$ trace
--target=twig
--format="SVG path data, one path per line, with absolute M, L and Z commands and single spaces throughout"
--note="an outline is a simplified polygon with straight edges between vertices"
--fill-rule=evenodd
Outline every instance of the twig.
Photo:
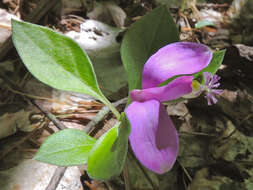
M 192 182 L 192 178 L 186 169 L 177 158 L 177 161 L 183 170 L 190 182 Z
M 107 114 L 111 111 L 110 110 L 107 106 L 104 106 L 96 115 L 86 126 L 84 130 L 87 133 L 89 133 L 93 127 L 99 123 L 105 116 Z M 126 104 L 127 102 L 127 98 L 123 98 L 123 99 L 117 101 L 113 103 L 113 106 L 116 107 L 122 104 Z
M 241 126 L 244 122 L 248 120 L 252 117 L 253 117 L 253 113 L 251 113 L 249 114 L 239 122 L 239 126 Z
M 62 130 L 68 128 L 55 117 L 57 116 L 55 116 L 48 111 L 44 109 L 38 104 L 34 101 L 32 100 L 30 100 L 33 104 L 34 105 L 46 116 L 49 120 L 53 122 L 53 123 L 58 129 Z
M 3 29 L 11 30 L 11 26 L 9 25 L 4 24 L 0 23 L 0 28 L 5 28 Z
M 228 8 L 229 6 L 229 4 L 227 3 L 220 4 L 206 3 L 200 3 L 196 5 L 198 8 L 203 8 L 201 9 L 206 8 Z
M 45 100 L 50 102 L 54 102 L 60 104 L 67 104 L 66 102 L 60 101 L 45 97 L 42 97 L 38 96 L 25 93 L 15 90 L 8 86 L 7 85 L 8 90 L 9 90 L 14 93 L 17 94 L 28 97 L 29 98 L 34 99 Z
M 68 167 L 57 167 L 48 185 L 45 190 L 55 190 L 57 187 L 67 168 Z
M 215 137 L 219 137 L 217 135 L 204 133 L 202 132 L 191 132 L 183 131 L 178 134 L 180 135 L 186 134 L 189 135 L 202 136 Z
M 51 120 L 58 129 L 63 129 L 68 128 L 63 124 L 52 114 L 48 111 L 43 108 L 32 99 L 22 96 L 25 100 L 29 102 L 35 106 L 44 114 L 45 114 L 46 117 Z M 1 78 L 10 85 L 19 91 L 23 93 L 19 86 L 17 85 L 2 73 L 2 71 L 0 71 L 0 78 Z
M 33 11 L 26 17 L 24 17 L 24 20 L 30 22 L 36 23 L 40 21 L 43 16 L 47 14 L 46 13 L 52 9 L 58 2 L 59 4 L 59 0 L 40 0 L 40 1 L 34 11 Z

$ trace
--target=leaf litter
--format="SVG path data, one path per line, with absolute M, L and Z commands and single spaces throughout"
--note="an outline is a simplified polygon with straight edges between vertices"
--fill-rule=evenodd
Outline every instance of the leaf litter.
M 208 45 L 214 49 L 227 47 L 227 52 L 222 67 L 218 72 L 222 77 L 222 87 L 225 91 L 217 105 L 208 108 L 204 103 L 203 97 L 190 101 L 186 104 L 175 104 L 172 114 L 180 134 L 180 154 L 177 163 L 171 172 L 161 176 L 156 176 L 149 174 L 154 181 L 152 186 L 149 181 L 145 181 L 141 170 L 133 160 L 129 161 L 131 181 L 134 189 L 153 189 L 158 186 L 162 189 L 182 189 L 192 190 L 213 189 L 217 190 L 238 189 L 248 190 L 253 188 L 252 150 L 253 136 L 253 91 L 251 86 L 252 56 L 251 47 L 247 46 L 252 43 L 250 36 L 245 35 L 238 29 L 238 19 L 242 21 L 241 26 L 250 27 L 243 13 L 234 8 L 233 11 L 237 11 L 235 15 L 242 15 L 235 18 L 229 15 L 231 25 L 224 26 L 224 14 L 229 13 L 238 1 L 234 0 L 231 5 L 221 6 L 206 3 L 207 10 L 202 10 L 205 5 L 196 4 L 200 14 L 196 16 L 188 6 L 183 12 L 184 18 L 176 13 L 177 7 L 171 8 L 173 15 L 180 20 L 179 25 L 184 25 L 181 29 L 181 38 L 190 41 L 199 41 Z M 23 106 L 15 112 L 6 111 L 0 116 L 0 120 L 6 122 L 5 118 L 10 115 L 14 118 L 22 118 L 22 121 L 18 119 L 8 120 L 15 124 L 8 124 L 10 131 L 16 134 L 1 139 L 1 153 L 14 146 L 13 151 L 6 155 L 1 165 L 0 175 L 3 180 L 9 178 L 9 181 L 2 180 L 2 187 L 8 189 L 12 188 L 27 189 L 31 187 L 36 190 L 45 188 L 54 170 L 53 166 L 38 163 L 31 160 L 32 156 L 44 138 L 57 129 L 50 125 L 37 133 L 20 144 L 20 140 L 29 134 L 18 130 L 30 126 L 29 115 L 33 113 L 37 114 L 39 110 L 25 111 L 22 107 L 29 106 L 20 97 L 7 89 L 2 81 L 1 88 L 6 92 L 0 94 L 1 103 L 6 103 L 6 96 L 11 95 L 7 103 L 19 102 Z M 103 106 L 89 97 L 85 97 L 75 94 L 52 90 L 45 87 L 36 81 L 26 79 L 24 83 L 28 94 L 45 97 L 53 101 L 37 99 L 40 104 L 46 107 L 59 117 L 69 128 L 83 128 L 83 124 L 88 123 Z M 68 170 L 58 189 L 75 189 L 82 188 L 79 179 L 81 172 L 74 166 L 72 176 L 68 178 Z M 128 18 L 140 16 L 145 12 L 154 5 L 147 3 L 141 5 L 137 3 L 131 11 L 131 4 L 121 4 L 121 9 L 127 13 Z M 212 30 L 207 27 L 195 30 L 194 25 L 202 15 L 209 18 L 207 12 L 216 25 L 211 27 L 216 30 Z M 2 70 L 6 75 L 10 72 L 17 72 L 18 76 L 13 80 L 17 83 L 24 79 L 23 68 L 19 67 L 18 72 L 7 68 Z M 110 185 L 103 185 L 102 189 L 118 189 L 123 186 L 122 180 L 117 179 Z M 77 19 L 68 20 L 70 30 L 78 31 L 78 25 L 83 22 L 75 22 L 74 26 L 70 25 Z M 24 179 L 31 178 L 32 171 L 37 171 L 35 176 L 44 174 L 42 179 L 36 177 L 28 183 L 23 183 Z M 115 22 L 115 17 L 107 22 L 118 26 L 121 21 L 119 16 L 119 20 Z M 77 9 L 74 13 L 82 12 L 82 5 L 77 3 Z M 16 7 L 7 3 L 8 10 L 14 11 Z M 96 182 L 92 182 L 89 189 L 97 189 Z M 243 10 L 249 10 L 251 6 L 244 6 Z M 92 6 L 86 6 L 87 10 L 92 11 Z M 34 2 L 30 1 L 30 8 L 33 8 Z M 69 10 L 61 12 L 66 16 Z M 115 63 L 120 62 L 119 58 L 115 58 Z M 117 88 L 115 98 L 119 97 Z M 231 27 L 237 28 L 231 33 Z M 100 38 L 99 32 L 93 31 Z M 182 29 L 190 26 L 190 30 Z M 250 1 L 244 1 L 249 5 Z M 218 16 L 210 16 L 211 13 Z M 11 110 L 11 106 L 5 107 Z M 65 3 L 64 9 L 68 8 Z M 139 12 L 135 8 L 139 8 Z

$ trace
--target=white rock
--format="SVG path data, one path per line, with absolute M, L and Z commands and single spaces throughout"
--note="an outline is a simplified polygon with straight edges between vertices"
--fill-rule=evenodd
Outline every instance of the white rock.
M 118 53 L 120 48 L 120 44 L 115 40 L 117 36 L 121 30 L 117 28 L 109 26 L 109 25 L 93 20 L 88 20 L 81 24 L 81 29 L 80 33 L 73 31 L 66 33 L 66 36 L 68 36 L 75 40 L 88 54 L 91 58 L 95 57 L 106 58 L 104 57 L 109 57 L 113 54 Z
M 11 34 L 11 19 L 20 20 L 19 18 L 14 15 L 13 15 L 9 13 L 5 10 L 4 9 L 0 9 L 0 46 L 2 45 Z

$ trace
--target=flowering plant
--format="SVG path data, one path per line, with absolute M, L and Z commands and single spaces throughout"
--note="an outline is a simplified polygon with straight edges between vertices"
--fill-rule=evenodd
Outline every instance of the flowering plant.
M 199 95 L 203 91 L 207 91 L 208 104 L 211 104 L 211 99 L 215 104 L 217 100 L 216 100 L 213 94 L 220 94 L 222 90 L 217 90 L 211 89 L 219 86 L 217 82 L 219 78 L 215 75 L 212 79 L 212 74 L 204 71 L 205 85 L 199 85 L 198 89 L 193 89 L 193 82 L 194 78 L 192 74 L 196 73 L 207 67 L 211 61 L 212 53 L 208 47 L 201 44 L 186 42 L 176 42 L 168 45 L 160 49 L 148 59 L 144 66 L 142 77 L 142 90 L 133 90 L 130 92 L 130 96 L 133 102 L 126 108 L 126 113 L 131 124 L 131 132 L 129 138 L 132 148 L 136 156 L 141 162 L 145 166 L 156 173 L 161 174 L 171 169 L 177 157 L 179 145 L 178 135 L 173 123 L 168 115 L 166 110 L 162 103 L 163 102 L 177 99 L 188 94 Z M 180 75 L 178 77 L 167 84 L 163 86 L 158 86 L 168 79 Z
M 159 7 L 135 22 L 124 36 L 121 48 L 121 58 L 128 75 L 130 95 L 129 104 L 125 111 L 120 114 L 117 110 L 103 94 L 99 87 L 92 64 L 87 54 L 73 40 L 44 27 L 24 22 L 12 21 L 13 39 L 14 44 L 22 60 L 29 71 L 38 79 L 44 83 L 61 90 L 70 91 L 88 94 L 103 102 L 112 112 L 119 121 L 98 139 L 94 139 L 83 131 L 74 129 L 65 129 L 50 136 L 42 145 L 35 157 L 36 160 L 60 166 L 68 166 L 86 164 L 88 173 L 92 178 L 106 180 L 118 175 L 122 172 L 128 149 L 128 137 L 134 153 L 141 163 L 149 169 L 160 174 L 170 170 L 175 162 L 178 152 L 179 142 L 177 132 L 162 103 L 180 98 L 190 98 L 198 96 L 201 92 L 205 92 L 209 104 L 218 102 L 215 96 L 222 92 L 215 88 L 219 87 L 218 78 L 215 74 L 221 64 L 225 51 L 212 52 L 206 45 L 189 42 L 178 42 L 178 34 L 176 26 L 166 7 Z M 200 76 L 204 76 L 204 83 L 195 79 Z

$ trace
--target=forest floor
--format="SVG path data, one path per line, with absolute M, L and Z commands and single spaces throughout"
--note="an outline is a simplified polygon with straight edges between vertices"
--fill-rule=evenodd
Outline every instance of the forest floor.
M 0 186 L 2 190 L 49 190 L 48 184 L 57 186 L 57 190 L 80 190 L 84 189 L 99 190 L 107 189 L 112 190 L 124 189 L 124 180 L 122 176 L 107 182 L 91 180 L 85 172 L 85 167 L 70 167 L 65 169 L 31 160 L 45 138 L 59 130 L 47 117 L 49 113 L 42 113 L 43 109 L 49 111 L 61 122 L 69 128 L 83 129 L 100 114 L 101 117 L 90 133 L 93 136 L 98 137 L 113 126 L 115 120 L 109 112 L 100 113 L 104 105 L 88 96 L 56 90 L 44 85 L 34 78 L 26 70 L 14 49 L 10 39 L 11 31 L 10 19 L 15 18 L 46 26 L 73 38 L 77 36 L 85 35 L 89 38 L 87 43 L 78 42 L 83 47 L 88 49 L 88 53 L 92 60 L 103 91 L 110 99 L 116 103 L 119 110 L 123 110 L 126 103 L 127 91 L 127 85 L 126 74 L 121 63 L 119 51 L 122 37 L 128 26 L 156 7 L 161 1 L 110 1 L 102 2 L 73 0 L 73 1 L 37 0 L 3 0 L 0 4 L 0 132 Z M 251 37 L 252 19 L 244 16 L 252 7 L 250 1 L 238 1 L 218 3 L 214 0 L 203 3 L 197 3 L 193 1 L 184 1 L 188 3 L 171 3 L 169 9 L 180 31 L 180 40 L 185 41 L 199 42 L 208 45 L 213 51 L 226 49 L 224 60 L 217 74 L 221 77 L 220 88 L 224 90 L 216 105 L 208 106 L 203 96 L 185 102 L 170 104 L 167 109 L 177 127 L 180 137 L 180 152 L 176 163 L 171 171 L 163 175 L 156 175 L 139 165 L 135 159 L 130 156 L 128 160 L 131 188 L 137 190 L 159 189 L 166 190 L 253 190 L 253 53 L 253 41 Z M 195 24 L 202 20 L 209 21 L 208 25 L 199 28 Z M 114 33 L 108 25 L 119 28 L 121 32 Z M 107 25 L 99 25 L 97 21 Z M 51 178 L 59 176 L 59 180 Z M 111 36 L 106 38 L 106 32 Z

